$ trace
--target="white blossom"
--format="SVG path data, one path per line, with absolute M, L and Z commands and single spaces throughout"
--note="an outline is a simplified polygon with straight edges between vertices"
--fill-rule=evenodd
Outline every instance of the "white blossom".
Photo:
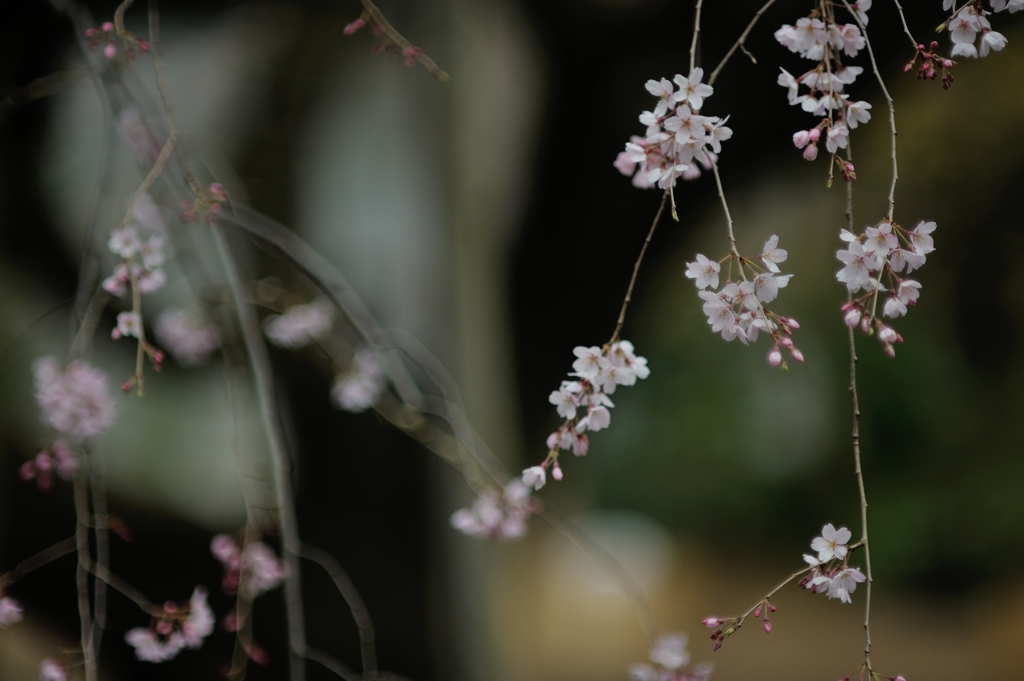
M 43 421 L 55 430 L 77 441 L 96 436 L 108 429 L 116 418 L 116 404 L 108 393 L 108 381 L 105 373 L 82 360 L 71 361 L 65 368 L 61 367 L 55 358 L 47 356 L 36 360 L 33 366 L 35 382 L 35 397 L 41 408 Z
M 328 333 L 331 329 L 334 317 L 334 309 L 326 299 L 320 298 L 308 304 L 292 306 L 284 314 L 268 316 L 263 322 L 264 332 L 271 344 L 290 349 L 296 349 L 307 346 Z
M 847 545 L 853 534 L 845 527 L 837 529 L 831 524 L 826 524 L 823 528 L 821 536 L 814 539 L 811 543 L 811 548 L 818 552 L 818 560 L 823 563 L 834 559 L 844 559 L 848 550 Z
M 218 328 L 206 320 L 198 311 L 173 308 L 166 308 L 159 316 L 155 325 L 156 340 L 174 356 L 177 361 L 184 366 L 193 367 L 206 364 L 211 354 L 218 349 L 220 342 L 220 333 Z
M 20 603 L 9 597 L 5 596 L 0 597 L 0 629 L 6 628 L 22 620 L 23 618 L 23 609 Z
M 355 355 L 350 369 L 336 377 L 331 389 L 331 401 L 340 409 L 354 413 L 358 413 L 370 408 L 375 404 L 386 389 L 385 375 L 376 352 L 369 348 L 361 348 Z
M 546 483 L 546 472 L 544 468 L 540 466 L 534 466 L 523 470 L 522 475 L 522 482 L 529 488 L 536 490 L 540 490 Z

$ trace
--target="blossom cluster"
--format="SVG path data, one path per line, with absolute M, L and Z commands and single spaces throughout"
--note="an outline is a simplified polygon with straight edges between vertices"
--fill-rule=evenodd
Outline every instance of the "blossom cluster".
M 513 479 L 506 485 L 501 493 L 489 487 L 481 491 L 470 507 L 458 509 L 451 517 L 450 521 L 453 527 L 464 534 L 480 539 L 507 542 L 521 539 L 527 534 L 529 517 L 540 511 L 542 506 L 539 499 L 531 497 L 531 489 L 519 479 Z
M 633 136 L 613 164 L 623 175 L 633 175 L 633 185 L 640 188 L 658 187 L 666 190 L 674 186 L 678 178 L 693 179 L 701 175 L 700 165 L 709 170 L 721 151 L 721 143 L 731 138 L 733 133 L 725 124 L 729 118 L 699 115 L 699 111 L 715 90 L 703 81 L 703 68 L 695 68 L 688 78 L 678 74 L 674 78 L 674 83 L 665 78 L 647 81 L 646 88 L 658 101 L 653 111 L 643 111 L 638 120 L 647 127 L 644 137 Z
M 172 354 L 179 363 L 189 368 L 206 364 L 211 354 L 220 346 L 220 330 L 197 311 L 173 308 L 169 308 L 162 311 L 155 325 L 156 340 Z
M 944 89 L 949 89 L 955 79 L 952 73 L 954 62 L 949 58 L 939 55 L 936 51 L 939 46 L 938 41 L 932 41 L 929 48 L 922 44 L 918 44 L 915 49 L 914 57 L 904 68 L 904 72 L 908 73 L 913 70 L 919 57 L 923 59 L 916 76 L 918 80 L 934 80 L 938 72 L 942 72 L 942 81 Z
M 921 222 L 909 232 L 886 218 L 875 226 L 867 228 L 863 234 L 855 235 L 847 230 L 841 230 L 840 238 L 849 244 L 847 248 L 837 251 L 837 259 L 845 265 L 836 275 L 839 281 L 845 283 L 851 295 L 863 290 L 865 294 L 852 300 L 841 307 L 845 315 L 845 323 L 852 328 L 859 324 L 865 333 L 877 333 L 886 353 L 891 357 L 895 356 L 894 342 L 903 342 L 903 338 L 891 328 L 884 325 L 876 315 L 879 294 L 888 290 L 889 296 L 883 307 L 883 315 L 892 318 L 902 316 L 919 300 L 921 284 L 914 280 L 901 278 L 900 272 L 908 275 L 925 264 L 927 255 L 935 250 L 932 234 L 936 228 L 936 222 Z M 887 288 L 883 283 L 883 278 L 890 284 Z
M 965 5 L 946 23 L 952 43 L 951 57 L 985 57 L 992 51 L 1000 51 L 1007 45 L 1007 38 L 1002 34 L 993 30 L 987 16 L 993 12 L 985 11 L 981 0 L 972 0 Z M 989 0 L 994 12 L 1001 12 L 1007 10 L 1011 13 L 1024 9 L 1024 0 Z M 956 5 L 955 0 L 943 0 L 943 10 L 952 11 Z M 980 35 L 980 42 L 975 45 Z
M 563 381 L 559 389 L 550 394 L 549 401 L 556 406 L 557 412 L 566 421 L 546 439 L 549 452 L 543 463 L 523 470 L 522 480 L 529 487 L 539 491 L 546 482 L 546 471 L 551 466 L 553 479 L 562 480 L 562 472 L 558 460 L 559 450 L 571 450 L 575 456 L 585 456 L 590 446 L 587 431 L 596 432 L 608 427 L 614 405 L 609 397 L 619 385 L 632 386 L 639 379 L 646 379 L 650 373 L 646 358 L 636 355 L 632 343 L 621 339 L 601 347 L 576 347 L 573 351 L 577 359 L 573 363 L 574 372 L 569 374 L 574 380 Z
M 122 299 L 133 287 L 137 287 L 141 294 L 153 293 L 163 287 L 167 280 L 166 273 L 162 268 L 165 261 L 164 247 L 165 239 L 163 235 L 153 228 L 146 229 L 133 222 L 112 230 L 108 243 L 109 250 L 120 259 L 112 274 L 101 283 L 108 293 Z M 118 333 L 113 337 L 128 336 L 138 337 L 136 321 L 122 323 L 123 312 L 118 318 Z
M 183 200 L 182 205 L 182 212 L 180 216 L 182 222 L 189 223 L 196 221 L 201 215 L 208 224 L 213 224 L 222 209 L 222 205 L 229 200 L 229 194 L 220 183 L 215 182 L 206 187 L 197 187 L 196 192 L 196 198 L 192 200 Z
M 55 658 L 46 658 L 40 663 L 39 681 L 68 681 L 69 677 L 69 670 L 67 665 Z
M 54 472 L 63 480 L 72 480 L 80 468 L 79 459 L 64 440 L 57 440 L 49 450 L 43 450 L 36 457 L 25 462 L 19 469 L 19 475 L 22 480 L 27 481 L 35 479 L 40 490 L 47 492 L 51 489 Z
M 380 397 L 386 387 L 385 376 L 376 352 L 369 348 L 362 348 L 355 353 L 349 370 L 336 376 L 330 392 L 331 401 L 340 409 L 355 413 L 363 412 L 374 405 Z
M 36 360 L 33 365 L 35 385 L 35 397 L 41 409 L 42 421 L 59 433 L 76 442 L 98 435 L 108 429 L 116 418 L 117 406 L 108 392 L 108 379 L 104 372 L 83 360 L 74 360 L 62 368 L 54 356 L 46 356 Z
M 222 586 L 226 594 L 240 593 L 251 599 L 276 588 L 289 576 L 289 570 L 287 564 L 275 554 L 269 546 L 262 542 L 251 542 L 241 549 L 233 537 L 226 535 L 216 535 L 211 542 L 211 553 L 224 567 Z
M 863 67 L 843 64 L 843 56 L 853 59 L 866 45 L 866 39 L 857 24 L 849 23 L 841 25 L 834 18 L 834 5 L 823 4 L 821 9 L 816 9 L 807 17 L 799 19 L 795 25 L 784 24 L 775 34 L 776 40 L 792 52 L 817 63 L 815 67 L 797 78 L 782 68 L 777 83 L 788 90 L 788 102 L 821 119 L 815 127 L 794 133 L 793 141 L 806 160 L 812 161 L 818 156 L 818 142 L 823 140 L 827 151 L 835 157 L 837 150 L 847 148 L 849 131 L 871 120 L 871 104 L 865 101 L 852 101 L 843 89 L 854 83 L 857 77 L 863 73 Z M 867 25 L 868 19 L 866 12 L 871 7 L 871 0 L 861 0 L 851 5 L 862 25 Z M 841 159 L 835 159 L 846 181 L 856 179 L 853 165 Z M 801 94 L 801 86 L 809 90 Z
M 778 264 L 788 259 L 788 251 L 778 248 L 778 236 L 772 235 L 765 244 L 761 254 L 754 257 L 739 256 L 733 251 L 719 262 L 697 253 L 697 261 L 687 263 L 686 277 L 694 279 L 700 298 L 704 300 L 703 310 L 714 333 L 720 333 L 727 342 L 738 338 L 745 345 L 756 341 L 761 333 L 768 334 L 775 343 L 768 355 L 770 365 L 786 367 L 780 348 L 787 349 L 795 361 L 804 362 L 803 354 L 790 339 L 792 331 L 800 326 L 796 319 L 779 316 L 765 306 L 777 298 L 779 289 L 787 286 L 792 275 L 782 274 Z M 721 282 L 721 263 L 728 260 L 731 265 L 733 260 L 738 260 L 740 281 L 735 283 L 728 278 L 721 290 L 717 290 Z M 747 277 L 746 268 L 750 269 L 751 278 Z
M 283 314 L 266 316 L 263 323 L 264 333 L 273 345 L 289 349 L 297 349 L 310 345 L 330 332 L 334 318 L 334 310 L 330 302 L 324 298 L 319 298 L 307 304 L 291 306 Z
M 837 599 L 844 603 L 851 603 L 851 595 L 855 590 L 858 583 L 862 583 L 867 579 L 859 569 L 848 565 L 849 549 L 847 545 L 853 534 L 845 527 L 837 529 L 831 524 L 826 524 L 823 528 L 821 536 L 815 538 L 811 544 L 812 550 L 816 551 L 817 555 L 804 554 L 804 560 L 812 567 L 811 572 L 800 581 L 799 585 L 813 593 L 826 593 L 829 599 Z
M 148 54 L 150 47 L 147 41 L 126 30 L 118 30 L 112 22 L 107 21 L 97 27 L 86 29 L 84 35 L 88 48 L 93 49 L 105 42 L 103 50 L 104 56 L 108 59 L 114 59 L 117 54 L 116 38 L 120 37 L 123 43 L 126 60 L 130 63 L 134 60 L 135 56 L 134 50 L 137 49 L 144 55 Z
M 711 675 L 714 666 L 709 663 L 704 663 L 688 668 L 691 656 L 687 649 L 688 636 L 682 632 L 663 635 L 656 640 L 649 653 L 649 659 L 654 664 L 640 663 L 629 666 L 629 676 L 631 681 L 707 681 Z
M 136 655 L 139 660 L 157 663 L 173 659 L 185 648 L 196 649 L 201 647 L 204 639 L 213 632 L 216 620 L 207 602 L 207 591 L 201 586 L 196 586 L 189 603 L 180 605 L 169 601 L 157 609 L 149 628 L 136 627 L 128 631 L 124 639 L 135 648 Z

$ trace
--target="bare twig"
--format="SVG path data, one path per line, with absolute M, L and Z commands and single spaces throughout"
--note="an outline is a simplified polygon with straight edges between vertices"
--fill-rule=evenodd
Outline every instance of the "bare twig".
M 306 658 L 318 663 L 346 681 L 360 681 L 360 675 L 356 673 L 345 665 L 331 656 L 311 647 L 307 647 L 305 654 Z
M 793 573 L 780 582 L 771 590 L 761 597 L 759 601 L 752 606 L 742 615 L 738 618 L 733 626 L 738 630 L 742 625 L 746 618 L 750 616 L 758 607 L 761 604 L 768 600 L 784 587 L 802 575 L 813 569 L 813 566 L 808 566 Z
M 916 48 L 918 43 L 910 31 L 906 19 L 903 8 L 898 0 L 894 0 L 894 3 L 898 11 L 901 20 L 905 35 L 908 37 L 912 45 Z
M 86 570 L 115 590 L 131 600 L 143 611 L 151 615 L 158 613 L 160 609 L 156 606 L 140 591 L 112 573 L 107 567 L 98 565 L 90 561 L 86 565 Z
M 377 675 L 377 665 L 375 641 L 375 632 L 371 616 L 352 580 L 334 557 L 326 551 L 304 543 L 301 550 L 301 556 L 320 564 L 334 582 L 338 590 L 348 605 L 359 630 L 363 677 L 368 681 L 373 681 Z
M 745 280 L 746 276 L 742 267 L 742 259 L 737 249 L 731 213 L 725 195 L 716 161 L 711 159 L 712 168 L 716 183 L 719 198 L 726 218 L 728 238 L 732 255 L 740 265 L 739 269 L 741 278 Z
M 700 31 L 701 15 L 703 0 L 696 0 L 694 25 L 690 49 L 690 53 L 689 74 L 693 74 L 692 73 L 696 66 L 697 49 Z
M 756 66 L 757 61 L 751 53 L 745 48 L 745 42 L 750 33 L 763 15 L 777 0 L 768 0 L 756 13 L 739 38 L 733 45 L 710 75 L 708 80 L 708 84 L 713 85 L 721 71 L 736 51 L 738 49 L 742 50 Z
M 443 70 L 428 56 L 420 49 L 413 45 L 390 24 L 376 5 L 370 0 L 360 0 L 366 12 L 380 28 L 388 38 L 402 48 L 403 53 L 415 59 L 441 82 L 449 82 L 450 75 Z
M 0 589 L 5 588 L 19 580 L 31 572 L 77 550 L 77 535 L 56 543 L 34 555 L 23 560 L 14 568 L 0 577 Z
M 103 311 L 109 298 L 109 293 L 101 287 L 97 287 L 91 297 L 77 332 L 72 342 L 66 360 L 70 361 L 81 357 L 90 343 Z
M 108 571 L 110 561 L 109 538 L 109 521 L 105 482 L 102 469 L 102 460 L 93 452 L 86 452 L 89 460 L 90 483 L 93 505 L 97 563 L 98 570 Z M 92 644 L 95 656 L 99 658 L 106 621 L 107 605 L 106 582 L 101 580 L 94 582 L 93 604 L 94 615 L 92 625 Z
M 250 306 L 245 303 L 244 286 L 222 225 L 216 222 L 212 226 L 214 239 L 228 277 L 229 285 L 235 304 L 243 341 L 251 364 L 264 428 L 273 464 L 275 493 L 280 521 L 284 556 L 290 573 L 285 582 L 285 595 L 290 654 L 290 681 L 303 681 L 305 674 L 306 637 L 303 611 L 299 557 L 301 549 L 292 491 L 291 469 L 275 398 L 272 369 L 256 316 Z
M 92 645 L 92 629 L 89 592 L 89 570 L 91 563 L 89 540 L 89 515 L 87 481 L 87 472 L 84 463 L 74 480 L 74 498 L 76 513 L 76 548 L 78 555 L 78 565 L 76 575 L 76 582 L 78 593 L 78 605 L 80 624 L 80 638 L 85 670 L 86 681 L 97 681 L 98 677 L 97 661 Z
M 663 194 L 663 196 L 658 210 L 646 237 L 634 266 L 632 274 L 613 334 L 608 344 L 617 342 L 625 321 L 627 310 L 630 303 L 636 280 L 647 249 L 652 239 L 653 235 L 662 215 L 669 195 L 667 191 Z

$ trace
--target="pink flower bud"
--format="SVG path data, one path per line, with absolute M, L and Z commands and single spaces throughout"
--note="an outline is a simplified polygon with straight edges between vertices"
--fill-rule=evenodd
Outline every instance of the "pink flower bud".
M 366 22 L 361 18 L 359 18 L 344 27 L 343 32 L 344 35 L 348 36 L 352 35 L 365 26 Z
M 893 677 L 892 681 L 906 681 L 905 677 L 901 675 L 897 675 L 896 677 Z
M 47 473 L 53 469 L 53 462 L 49 452 L 44 450 L 37 455 L 35 459 L 35 465 L 37 470 L 41 473 Z
M 906 73 L 910 71 L 913 67 L 913 63 L 908 63 L 904 68 L 904 72 Z
M 937 41 L 932 41 L 930 45 L 931 49 L 934 50 L 938 48 L 939 44 Z
M 113 31 L 114 27 L 113 23 L 108 21 L 102 24 L 101 27 L 104 32 L 109 32 Z
M 808 161 L 814 161 L 818 154 L 818 147 L 814 144 L 809 144 L 804 150 L 803 154 L 803 158 Z
M 888 327 L 883 327 L 879 333 L 878 337 L 880 342 L 886 344 L 890 344 L 897 341 L 897 334 L 892 328 Z
M 19 477 L 24 481 L 28 481 L 34 479 L 37 473 L 33 461 L 30 460 L 23 463 L 19 468 Z
M 949 69 L 953 67 L 953 63 L 950 59 L 945 59 L 942 64 L 944 68 Z
M 810 140 L 809 133 L 806 131 L 799 131 L 793 135 L 793 142 L 796 148 L 802 149 L 808 144 Z
M 786 320 L 787 325 L 793 329 L 799 329 L 800 325 L 797 320 L 796 321 L 794 318 L 790 318 Z
M 889 344 L 885 344 L 883 347 L 885 353 L 891 358 L 895 358 L 895 350 L 893 345 Z
M 173 626 L 171 622 L 167 620 L 162 620 L 157 623 L 156 628 L 157 633 L 166 636 L 170 634 L 173 628 Z
M 766 634 L 770 634 L 772 627 L 771 622 L 766 619 L 763 624 L 763 628 Z
M 563 477 L 563 473 L 560 467 L 557 462 L 553 465 L 552 473 L 552 477 L 557 481 L 561 481 Z
M 925 51 L 926 47 L 922 44 L 918 44 L 916 48 L 919 52 L 921 52 Z
M 795 361 L 802 363 L 805 361 L 802 352 L 798 349 L 792 347 L 791 353 Z
M 768 361 L 771 366 L 779 366 L 782 362 L 782 355 L 777 346 L 769 352 L 768 357 Z
M 560 438 L 561 429 L 551 433 L 547 439 L 546 444 L 549 450 L 557 450 Z
M 109 59 L 113 59 L 116 55 L 116 46 L 112 43 L 108 43 L 104 48 L 103 52 L 105 56 Z
M 791 338 L 785 337 L 779 339 L 778 343 L 782 346 L 791 349 L 793 346 L 793 342 Z
M 775 605 L 769 604 L 769 608 L 770 612 L 776 612 L 777 609 Z
M 850 328 L 854 328 L 861 320 L 861 311 L 858 309 L 851 309 L 846 315 L 844 319 L 845 324 Z
M 759 606 L 758 608 L 754 610 L 753 615 L 755 618 L 759 618 L 761 613 L 761 609 Z
M 709 628 L 714 628 L 722 624 L 722 620 L 718 618 L 714 617 L 708 617 L 701 621 L 705 626 Z

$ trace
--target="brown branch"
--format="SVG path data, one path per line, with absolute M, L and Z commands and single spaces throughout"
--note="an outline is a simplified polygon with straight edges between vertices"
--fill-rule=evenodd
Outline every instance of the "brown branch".
M 700 32 L 701 16 L 703 0 L 696 0 L 694 25 L 690 49 L 690 53 L 689 71 L 688 76 L 692 73 L 696 66 L 696 56 L 699 37 Z
M 370 0 L 360 0 L 366 13 L 372 17 L 373 22 L 377 24 L 387 37 L 402 48 L 403 52 L 410 50 L 409 55 L 422 65 L 441 82 L 448 82 L 450 78 L 449 74 L 443 70 L 428 56 L 420 49 L 413 45 L 391 25 L 377 6 Z
M 77 536 L 73 536 L 54 544 L 22 561 L 10 571 L 0 576 L 0 589 L 5 588 L 21 579 L 31 572 L 75 551 L 77 547 Z
M 334 582 L 338 590 L 348 605 L 359 630 L 363 677 L 368 681 L 373 681 L 377 675 L 377 665 L 375 641 L 375 632 L 371 616 L 354 584 L 337 560 L 328 552 L 308 544 L 303 544 L 300 555 L 319 564 L 328 574 Z
M 97 681 L 98 677 L 97 661 L 92 645 L 92 628 L 89 592 L 89 575 L 91 562 L 89 542 L 89 510 L 87 496 L 87 472 L 80 469 L 74 480 L 74 498 L 76 513 L 76 548 L 78 555 L 78 565 L 76 573 L 76 583 L 78 595 L 78 605 L 80 624 L 80 640 L 84 663 L 86 681 Z
M 750 33 L 762 16 L 777 0 L 768 0 L 756 13 L 739 38 L 733 45 L 720 62 L 711 74 L 708 81 L 708 85 L 713 85 L 721 71 L 736 51 L 738 49 L 742 50 L 756 66 L 757 62 L 753 55 L 746 49 L 745 42 Z
M 647 249 L 652 239 L 653 235 L 663 213 L 669 193 L 666 191 L 663 195 L 659 208 L 653 221 L 634 266 L 633 271 L 614 331 L 610 340 L 609 344 L 617 342 L 625 321 L 627 310 L 632 298 L 632 295 L 639 271 Z
M 90 485 L 92 494 L 97 561 L 98 569 L 109 571 L 110 558 L 109 537 L 109 518 L 105 484 L 100 461 L 94 453 L 87 452 L 89 459 Z M 102 579 L 94 583 L 93 601 L 92 644 L 95 656 L 99 657 L 106 620 L 107 608 L 106 583 Z

